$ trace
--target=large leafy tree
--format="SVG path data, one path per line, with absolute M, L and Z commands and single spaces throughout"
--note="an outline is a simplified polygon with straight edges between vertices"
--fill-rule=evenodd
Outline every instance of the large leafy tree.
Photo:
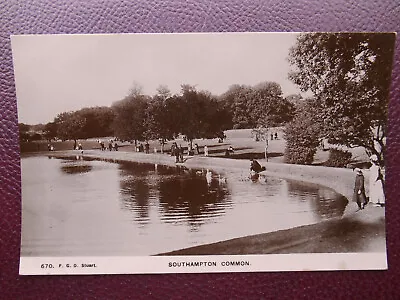
M 229 88 L 228 91 L 221 96 L 221 102 L 231 110 L 233 126 L 236 128 L 249 128 L 277 126 L 290 121 L 293 116 L 294 109 L 294 105 L 282 97 L 282 91 L 280 85 L 274 82 L 263 82 L 255 86 L 234 85 Z
M 178 130 L 175 128 L 174 123 L 178 113 L 174 107 L 174 102 L 172 98 L 171 99 L 171 94 L 168 88 L 164 86 L 160 86 L 157 91 L 159 92 L 149 100 L 145 114 L 145 118 L 144 123 L 145 127 L 144 136 L 146 140 L 155 139 L 161 139 L 162 145 L 164 145 L 164 141 L 175 137 Z
M 85 120 L 83 116 L 76 112 L 65 112 L 60 114 L 55 118 L 54 123 L 57 124 L 57 136 L 63 140 L 76 140 L 81 138 L 85 138 L 83 129 L 85 124 Z
M 388 97 L 390 82 L 395 38 L 395 34 L 351 33 L 308 33 L 299 35 L 296 45 L 290 50 L 288 59 L 293 68 L 288 77 L 300 87 L 302 91 L 311 91 L 316 99 L 320 104 L 321 109 L 316 113 L 320 119 L 324 120 L 322 128 L 323 135 L 330 143 L 344 145 L 348 147 L 364 147 L 368 154 L 376 154 L 383 165 L 386 145 Z
M 208 138 L 221 137 L 223 136 L 222 132 L 230 122 L 229 115 L 221 104 L 217 100 L 217 99 L 208 92 L 204 91 L 197 91 L 194 86 L 186 85 L 182 85 L 182 91 L 181 95 L 174 97 L 170 103 L 176 110 L 178 114 L 175 113 L 176 117 L 176 129 L 182 134 L 191 142 L 196 138 Z
M 65 112 L 58 115 L 53 122 L 46 124 L 45 129 L 46 138 L 50 139 L 58 137 L 64 140 L 73 139 L 71 140 L 110 136 L 114 134 L 111 126 L 114 116 L 113 111 L 108 107 L 91 107 L 89 108 L 84 108 L 80 110 L 71 112 Z
M 116 137 L 117 137 L 123 140 L 133 140 L 135 141 L 144 139 L 145 125 L 146 112 L 149 100 L 150 100 L 148 96 L 143 95 L 139 93 L 131 93 L 130 95 L 119 101 L 113 103 L 112 107 L 115 116 L 113 126 Z

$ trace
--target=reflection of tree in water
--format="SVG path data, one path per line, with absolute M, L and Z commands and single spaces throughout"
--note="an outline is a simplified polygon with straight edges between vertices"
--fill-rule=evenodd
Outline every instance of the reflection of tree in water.
M 287 180 L 287 184 L 289 195 L 294 195 L 299 197 L 301 201 L 311 201 L 312 207 L 313 212 L 317 214 L 318 218 L 323 219 L 328 219 L 334 217 L 339 217 L 343 215 L 346 206 L 348 201 L 345 197 L 337 193 L 333 190 L 325 187 L 307 183 Z
M 124 163 L 120 165 L 121 176 L 120 185 L 120 190 L 122 203 L 125 208 L 138 214 L 135 219 L 141 224 L 147 224 L 149 220 L 149 200 L 150 188 L 147 175 L 151 174 L 152 168 L 151 170 L 152 165 L 136 164 Z
M 186 177 L 179 176 L 175 178 L 169 178 L 160 182 L 160 211 L 162 215 L 162 220 L 171 223 L 178 223 L 187 220 L 191 227 L 191 230 L 197 230 L 200 226 L 213 218 L 217 217 L 224 213 L 227 203 L 228 190 L 225 184 L 220 183 L 214 177 L 208 185 L 204 174 L 197 175 L 194 170 L 189 172 Z
M 74 162 L 62 165 L 61 166 L 61 170 L 63 173 L 70 174 L 75 174 L 86 173 L 91 171 L 93 167 L 92 166 L 87 164 L 84 162 Z
M 225 208 L 221 205 L 226 198 L 228 191 L 226 183 L 220 183 L 215 177 L 208 185 L 204 172 L 197 170 L 192 170 L 182 166 L 176 167 L 171 167 L 159 165 L 132 163 L 121 163 L 119 168 L 121 177 L 120 185 L 123 207 L 138 214 L 135 220 L 141 224 L 145 224 L 149 222 L 149 213 L 150 205 L 158 205 L 151 203 L 150 198 L 159 199 L 159 210 L 162 220 L 168 223 L 178 223 L 187 222 L 191 225 L 191 229 L 195 230 L 208 219 L 222 215 Z

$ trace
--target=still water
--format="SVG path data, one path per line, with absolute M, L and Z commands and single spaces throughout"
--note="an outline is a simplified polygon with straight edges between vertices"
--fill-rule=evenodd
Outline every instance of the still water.
M 348 200 L 329 188 L 273 177 L 251 180 L 246 172 L 227 174 L 210 173 L 205 170 L 191 170 L 181 167 L 169 167 L 151 164 L 127 163 L 116 163 L 96 160 L 62 159 L 43 157 L 29 157 L 21 159 L 22 175 L 22 237 L 21 256 L 86 256 L 150 255 L 233 238 L 278 230 L 317 222 L 342 215 Z

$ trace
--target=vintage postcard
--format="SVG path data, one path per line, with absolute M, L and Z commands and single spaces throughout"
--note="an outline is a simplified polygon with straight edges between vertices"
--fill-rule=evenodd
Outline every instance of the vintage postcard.
M 36 35 L 11 36 L 18 107 L 22 186 L 22 225 L 20 275 L 176 273 L 337 270 L 368 270 L 387 269 L 385 229 L 385 158 L 389 95 L 395 38 L 395 33 L 190 33 L 184 34 Z

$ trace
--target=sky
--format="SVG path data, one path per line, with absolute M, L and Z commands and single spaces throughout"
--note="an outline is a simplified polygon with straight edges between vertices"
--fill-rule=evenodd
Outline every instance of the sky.
M 266 81 L 274 81 L 281 85 L 284 96 L 301 93 L 299 89 L 287 78 L 290 67 L 286 59 L 290 47 L 294 45 L 297 34 L 293 33 L 227 33 L 195 34 L 127 34 L 93 35 L 31 35 L 15 36 L 11 37 L 15 75 L 19 122 L 30 124 L 46 123 L 52 121 L 57 114 L 66 111 L 73 111 L 84 107 L 99 106 L 110 106 L 113 102 L 123 99 L 134 85 L 139 84 L 146 95 L 154 95 L 158 86 L 165 85 L 174 93 L 179 93 L 181 84 L 195 85 L 198 90 L 207 90 L 216 95 L 222 94 L 233 84 L 242 84 L 253 85 Z

